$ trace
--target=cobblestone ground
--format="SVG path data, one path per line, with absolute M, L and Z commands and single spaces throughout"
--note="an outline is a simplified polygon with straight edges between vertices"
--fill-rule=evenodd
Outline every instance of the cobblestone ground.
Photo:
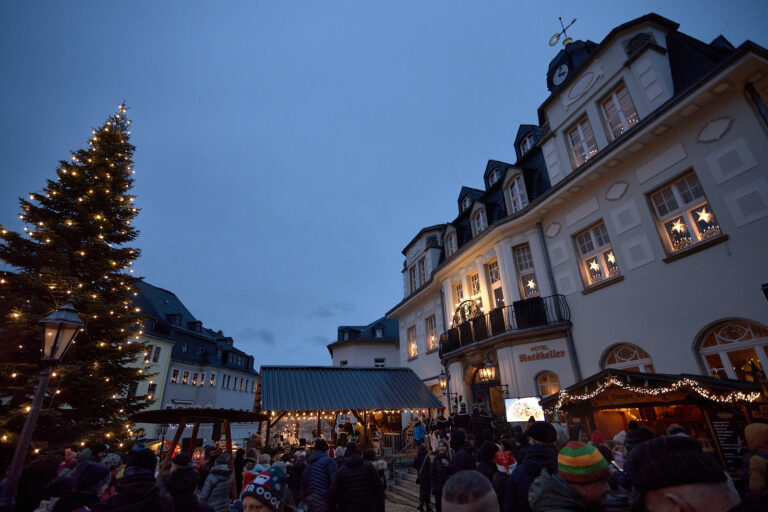
M 393 503 L 388 501 L 385 504 L 385 508 L 387 512 L 411 512 L 418 508 L 418 504 L 411 506 Z

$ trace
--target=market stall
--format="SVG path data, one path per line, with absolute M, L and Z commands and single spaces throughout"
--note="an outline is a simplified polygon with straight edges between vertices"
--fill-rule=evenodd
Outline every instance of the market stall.
M 741 465 L 744 427 L 750 422 L 768 419 L 768 405 L 763 386 L 758 383 L 684 374 L 678 375 L 642 373 L 611 369 L 601 372 L 553 395 L 543 398 L 540 403 L 551 420 L 566 422 L 572 437 L 588 438 L 597 429 L 609 439 L 626 428 L 632 419 L 657 435 L 663 435 L 671 425 L 676 424 L 701 441 L 705 449 L 716 453 L 728 471 L 735 474 Z

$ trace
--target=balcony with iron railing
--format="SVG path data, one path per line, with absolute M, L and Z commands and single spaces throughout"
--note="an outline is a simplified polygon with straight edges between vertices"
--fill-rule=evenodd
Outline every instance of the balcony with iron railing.
M 470 318 L 462 317 L 457 313 L 456 318 L 461 318 L 461 322 L 454 321 L 455 326 L 440 336 L 439 353 L 441 358 L 464 347 L 468 346 L 505 334 L 512 334 L 518 331 L 549 327 L 566 323 L 570 321 L 570 312 L 565 298 L 562 294 L 545 297 L 536 297 L 515 302 L 510 306 L 495 309 L 483 315 L 477 315 Z

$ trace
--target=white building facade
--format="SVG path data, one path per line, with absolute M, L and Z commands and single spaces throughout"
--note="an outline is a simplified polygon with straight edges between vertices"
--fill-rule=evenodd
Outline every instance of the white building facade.
M 515 144 L 516 164 L 490 161 L 484 176 L 485 190 L 463 188 L 458 199 L 459 214 L 454 221 L 421 234 L 406 249 L 405 299 L 387 314 L 400 320 L 401 360 L 425 379 L 447 371 L 449 392 L 462 395 L 466 402 L 489 401 L 495 414 L 502 414 L 502 397 L 546 396 L 606 368 L 663 373 L 690 373 L 751 381 L 768 367 L 768 303 L 766 299 L 768 236 L 768 52 L 748 41 L 737 48 L 720 36 L 707 45 L 679 32 L 677 23 L 649 14 L 614 29 L 600 44 L 577 41 L 565 47 L 550 64 L 547 81 L 551 94 L 539 109 L 539 125 L 521 125 Z M 423 356 L 418 350 L 431 339 L 421 324 L 430 314 L 441 320 L 438 349 Z M 431 264 L 423 282 L 411 287 L 410 268 L 424 256 Z M 415 341 L 417 357 L 409 357 L 408 346 Z
M 400 362 L 398 327 L 397 321 L 386 317 L 382 317 L 365 326 L 339 326 L 337 339 L 327 346 L 332 359 L 332 366 L 373 367 L 398 367 Z

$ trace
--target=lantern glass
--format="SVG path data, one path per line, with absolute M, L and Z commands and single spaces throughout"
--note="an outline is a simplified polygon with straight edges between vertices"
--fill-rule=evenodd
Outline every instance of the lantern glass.
M 442 371 L 439 377 L 439 383 L 441 390 L 445 391 L 447 388 L 447 377 L 445 373 L 443 372 Z
M 60 360 L 72 342 L 79 328 L 77 325 L 60 322 L 46 322 L 44 325 L 44 337 L 43 358 L 50 360 Z

